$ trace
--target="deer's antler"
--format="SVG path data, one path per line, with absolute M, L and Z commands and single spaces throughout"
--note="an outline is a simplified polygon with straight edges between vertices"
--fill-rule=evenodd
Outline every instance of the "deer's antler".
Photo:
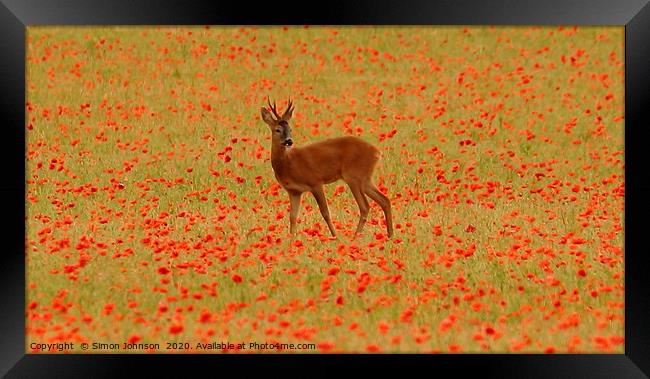
M 277 112 L 275 100 L 272 106 L 269 98 L 267 95 L 267 101 L 270 109 L 275 116 L 277 120 L 280 120 L 281 118 L 278 114 Z
M 282 118 L 284 119 L 285 116 L 291 111 L 292 111 L 292 102 L 289 97 L 288 105 L 287 108 L 283 114 Z

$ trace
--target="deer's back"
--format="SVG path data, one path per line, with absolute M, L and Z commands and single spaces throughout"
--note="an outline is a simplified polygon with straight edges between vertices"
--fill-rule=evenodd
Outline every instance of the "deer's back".
M 290 178 L 294 181 L 304 181 L 311 186 L 320 183 L 327 184 L 348 176 L 370 176 L 379 157 L 379 150 L 369 143 L 359 138 L 351 136 L 346 136 L 315 142 L 289 151 L 289 163 L 292 167 L 291 172 L 295 174 Z

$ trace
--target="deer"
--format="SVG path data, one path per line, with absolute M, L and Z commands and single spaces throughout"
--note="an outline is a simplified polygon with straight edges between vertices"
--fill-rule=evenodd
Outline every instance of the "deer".
M 333 239 L 337 238 L 335 229 L 332 224 L 323 186 L 341 180 L 347 184 L 359 208 L 360 216 L 354 237 L 356 238 L 362 231 L 370 209 L 366 195 L 377 203 L 384 213 L 388 237 L 392 238 L 393 228 L 390 200 L 372 183 L 372 175 L 380 156 L 379 149 L 359 137 L 347 136 L 326 139 L 298 147 L 293 147 L 292 130 L 289 124 L 295 107 L 289 98 L 287 109 L 279 116 L 274 100 L 273 106 L 267 96 L 268 109 L 261 107 L 261 118 L 267 125 L 271 134 L 271 163 L 276 180 L 288 192 L 290 203 L 290 235 L 295 235 L 302 194 L 309 191 L 315 199 L 321 214 L 328 227 Z

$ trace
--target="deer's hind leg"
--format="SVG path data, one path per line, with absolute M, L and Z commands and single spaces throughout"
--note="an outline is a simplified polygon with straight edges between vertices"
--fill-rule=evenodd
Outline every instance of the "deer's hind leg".
M 355 236 L 361 233 L 365 224 L 370 207 L 368 202 L 363 192 L 361 183 L 354 181 L 346 181 L 358 205 L 360 212 L 360 216 L 357 228 L 355 234 Z
M 392 237 L 393 233 L 392 214 L 390 200 L 378 190 L 375 186 L 371 181 L 367 181 L 365 186 L 363 188 L 364 193 L 376 202 L 382 209 L 385 216 L 387 228 L 387 233 L 389 238 Z

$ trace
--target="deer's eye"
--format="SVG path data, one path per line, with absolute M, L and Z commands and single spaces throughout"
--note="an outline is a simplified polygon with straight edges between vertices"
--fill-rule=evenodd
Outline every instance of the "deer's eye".
M 282 131 L 279 129 L 274 130 L 277 132 L 275 133 L 279 133 Z

